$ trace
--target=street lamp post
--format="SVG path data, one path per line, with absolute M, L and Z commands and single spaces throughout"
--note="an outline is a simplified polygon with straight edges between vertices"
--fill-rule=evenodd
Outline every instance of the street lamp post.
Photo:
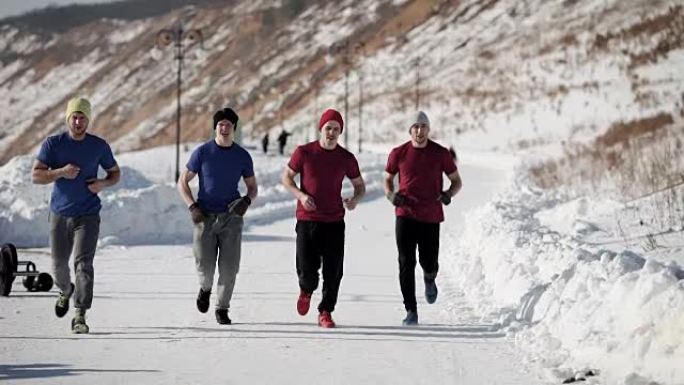
M 314 119 L 312 127 L 314 131 L 313 134 L 313 139 L 316 140 L 318 135 L 318 131 L 316 128 L 318 124 L 319 120 L 318 115 L 320 113 L 318 104 L 319 100 L 319 94 L 320 92 L 318 84 L 314 85 L 315 89 L 314 90 L 315 95 L 314 96 L 314 113 L 311 115 L 315 118 Z
M 278 88 L 274 86 L 269 90 L 270 94 L 277 98 L 277 104 L 278 102 L 277 111 L 277 116 L 278 124 L 281 129 L 281 131 L 285 131 L 284 123 L 283 118 L 283 112 L 284 94 Z
M 430 63 L 430 61 L 420 57 L 421 56 L 416 56 L 411 63 L 415 68 L 415 109 L 419 111 L 420 103 L 420 84 L 421 80 L 420 71 L 420 67 L 421 63 L 425 65 Z
M 176 122 L 176 149 L 175 172 L 175 181 L 177 182 L 180 176 L 180 150 L 181 98 L 182 66 L 185 54 L 189 48 L 198 43 L 202 48 L 203 42 L 203 36 L 200 29 L 191 29 L 185 30 L 180 22 L 172 29 L 162 29 L 157 34 L 155 42 L 155 46 L 162 49 L 167 47 L 173 44 L 175 51 L 175 59 L 177 63 L 177 77 L 176 81 L 177 95 Z M 187 40 L 188 43 L 185 47 L 183 43 Z
M 345 56 L 345 69 L 344 92 L 344 118 L 349 122 L 348 107 L 348 89 L 349 71 L 349 67 L 347 57 Z M 349 146 L 348 135 L 350 130 L 348 129 L 344 131 L 344 136 L 345 146 Z
M 365 44 L 362 42 L 358 42 L 353 45 L 347 40 L 333 43 L 329 49 L 329 53 L 334 56 L 341 56 L 344 67 L 345 74 L 344 87 L 344 118 L 348 120 L 348 98 L 349 88 L 348 83 L 350 70 L 353 63 L 353 55 L 362 50 Z M 345 146 L 349 146 L 348 134 L 350 130 L 344 130 L 344 140 Z
M 358 115 L 358 152 L 361 153 L 362 151 L 362 120 L 363 98 L 363 74 L 360 68 L 357 73 L 358 77 L 359 85 L 359 92 Z
M 419 70 L 420 64 L 420 58 L 419 56 L 414 59 L 412 64 L 415 68 L 415 110 L 419 110 L 420 100 L 420 74 Z

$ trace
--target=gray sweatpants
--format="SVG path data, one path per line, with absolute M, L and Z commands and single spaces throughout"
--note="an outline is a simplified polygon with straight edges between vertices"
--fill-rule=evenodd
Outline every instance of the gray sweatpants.
M 50 240 L 53 270 L 57 287 L 63 292 L 68 293 L 71 289 L 71 282 L 69 264 L 69 260 L 73 250 L 74 260 L 75 282 L 74 307 L 78 309 L 87 309 L 91 307 L 93 297 L 94 275 L 93 262 L 99 234 L 100 218 L 99 214 L 74 217 L 66 217 L 52 212 L 50 216 Z
M 201 289 L 207 291 L 211 290 L 217 263 L 218 261 L 219 275 L 217 289 L 216 307 L 220 309 L 229 309 L 239 267 L 241 255 L 241 246 L 243 223 L 243 218 L 237 214 L 222 213 L 220 214 L 205 214 L 204 222 L 195 225 L 193 237 L 193 248 L 199 280 Z

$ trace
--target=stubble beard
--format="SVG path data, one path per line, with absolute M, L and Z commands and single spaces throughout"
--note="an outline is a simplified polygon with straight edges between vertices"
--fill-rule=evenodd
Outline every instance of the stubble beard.
M 325 142 L 327 146 L 332 147 L 336 145 L 337 143 L 337 138 L 326 136 L 325 138 Z
M 416 145 L 421 146 L 425 145 L 427 142 L 427 137 L 425 136 L 421 137 L 415 137 L 413 140 Z
M 71 136 L 75 139 L 80 139 L 84 138 L 87 130 L 87 127 L 78 128 L 72 127 L 70 129 Z

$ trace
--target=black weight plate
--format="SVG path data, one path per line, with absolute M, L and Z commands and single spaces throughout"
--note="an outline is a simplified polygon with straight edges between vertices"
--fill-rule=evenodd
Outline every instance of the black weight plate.
M 22 280 L 23 285 L 29 292 L 36 291 L 36 289 L 34 285 L 35 280 L 35 276 L 25 276 Z
M 14 278 L 14 266 L 11 255 L 8 249 L 4 245 L 0 251 L 0 295 L 5 296 L 9 296 Z
M 12 267 L 12 271 L 16 273 L 18 270 L 18 256 L 16 248 L 12 243 L 7 243 L 5 246 L 7 247 L 6 251 L 10 254 L 13 265 Z M 10 281 L 12 283 L 13 283 L 16 277 L 12 274 Z
M 12 257 L 13 264 L 13 268 L 14 272 L 16 272 L 18 267 L 18 254 L 16 248 L 12 243 L 9 243 L 5 245 L 9 248 L 9 251 Z
M 40 291 L 45 292 L 50 291 L 53 286 L 53 279 L 50 274 L 43 272 L 38 275 L 38 276 L 35 283 L 35 287 L 37 291 Z

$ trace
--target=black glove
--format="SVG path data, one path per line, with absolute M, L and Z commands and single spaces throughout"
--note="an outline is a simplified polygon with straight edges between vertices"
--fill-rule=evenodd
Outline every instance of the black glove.
M 248 208 L 251 204 L 251 200 L 248 196 L 244 196 L 238 199 L 237 199 L 229 205 L 229 212 L 234 213 L 240 216 L 244 216 Z
M 439 199 L 443 205 L 449 205 L 451 202 L 451 195 L 446 191 L 444 191 L 440 193 Z
M 201 209 L 197 203 L 196 202 L 192 204 L 191 204 L 188 209 L 189 209 L 191 215 L 192 221 L 196 224 L 202 223 L 204 220 L 204 215 Z
M 405 196 L 397 192 L 391 192 L 387 193 L 387 198 L 394 206 L 398 207 L 404 205 L 404 204 L 406 200 Z

